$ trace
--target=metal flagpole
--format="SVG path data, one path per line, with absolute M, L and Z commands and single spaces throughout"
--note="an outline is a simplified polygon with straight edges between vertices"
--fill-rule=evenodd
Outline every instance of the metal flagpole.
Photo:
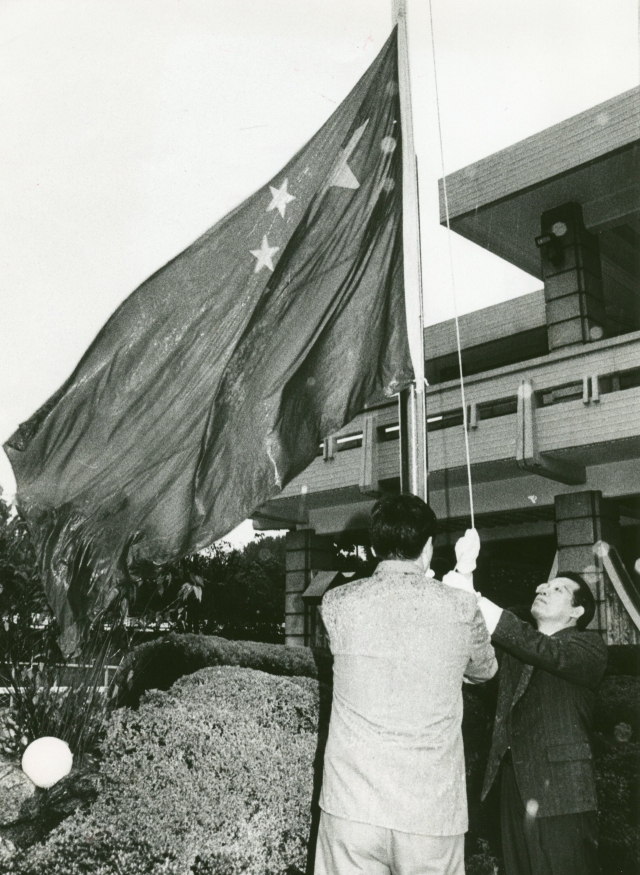
M 405 300 L 409 343 L 415 382 L 399 399 L 401 474 L 401 489 L 428 500 L 428 478 L 424 356 L 424 326 L 417 165 L 414 145 L 407 30 L 406 0 L 393 0 L 393 23 L 397 23 L 399 88 L 401 118 L 403 174 L 403 245 Z

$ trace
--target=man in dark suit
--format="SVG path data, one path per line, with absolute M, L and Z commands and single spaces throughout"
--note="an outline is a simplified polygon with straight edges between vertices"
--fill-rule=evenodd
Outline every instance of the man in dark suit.
M 608 652 L 599 634 L 586 629 L 595 614 L 595 602 L 589 586 L 578 574 L 566 573 L 540 586 L 530 611 L 537 628 L 484 598 L 478 599 L 499 659 L 499 689 L 492 745 L 482 795 L 484 800 L 500 772 L 502 841 L 507 875 L 590 875 L 597 872 L 597 808 L 594 765 L 590 739 L 595 691 L 604 674 Z

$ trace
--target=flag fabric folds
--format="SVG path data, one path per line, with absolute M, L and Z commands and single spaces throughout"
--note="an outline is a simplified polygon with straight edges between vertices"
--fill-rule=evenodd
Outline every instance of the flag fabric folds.
M 312 462 L 322 438 L 348 423 L 371 399 L 402 390 L 413 378 L 407 342 L 402 264 L 402 148 L 395 30 L 374 63 L 324 126 L 271 181 L 135 290 L 110 318 L 63 387 L 10 438 L 5 447 L 18 481 L 17 503 L 31 531 L 48 597 L 63 630 L 63 646 L 72 651 L 80 628 L 113 598 L 120 580 L 133 560 L 167 561 L 198 550 L 221 538 Z

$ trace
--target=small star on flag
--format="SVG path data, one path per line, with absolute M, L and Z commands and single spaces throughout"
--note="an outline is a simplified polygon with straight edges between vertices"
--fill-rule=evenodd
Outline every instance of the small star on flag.
M 258 273 L 265 265 L 272 273 L 274 270 L 272 258 L 280 248 L 276 246 L 274 247 L 269 247 L 267 236 L 265 235 L 262 240 L 261 248 L 257 250 L 251 250 L 250 253 L 257 259 L 254 271 L 254 273 Z
M 288 179 L 285 179 L 283 184 L 279 189 L 273 186 L 269 186 L 272 196 L 271 202 L 267 208 L 267 211 L 272 211 L 273 209 L 277 209 L 283 219 L 284 218 L 287 204 L 296 199 L 294 198 L 296 197 L 288 193 L 287 189 L 288 183 Z

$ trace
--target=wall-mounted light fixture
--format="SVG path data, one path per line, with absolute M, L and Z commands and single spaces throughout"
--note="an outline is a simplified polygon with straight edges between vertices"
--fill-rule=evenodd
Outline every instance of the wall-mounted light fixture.
M 568 229 L 566 224 L 562 222 L 555 222 L 549 233 L 534 237 L 537 248 L 541 250 L 544 257 L 548 258 L 553 264 L 558 264 L 562 262 L 564 255 L 561 239 L 567 233 Z

